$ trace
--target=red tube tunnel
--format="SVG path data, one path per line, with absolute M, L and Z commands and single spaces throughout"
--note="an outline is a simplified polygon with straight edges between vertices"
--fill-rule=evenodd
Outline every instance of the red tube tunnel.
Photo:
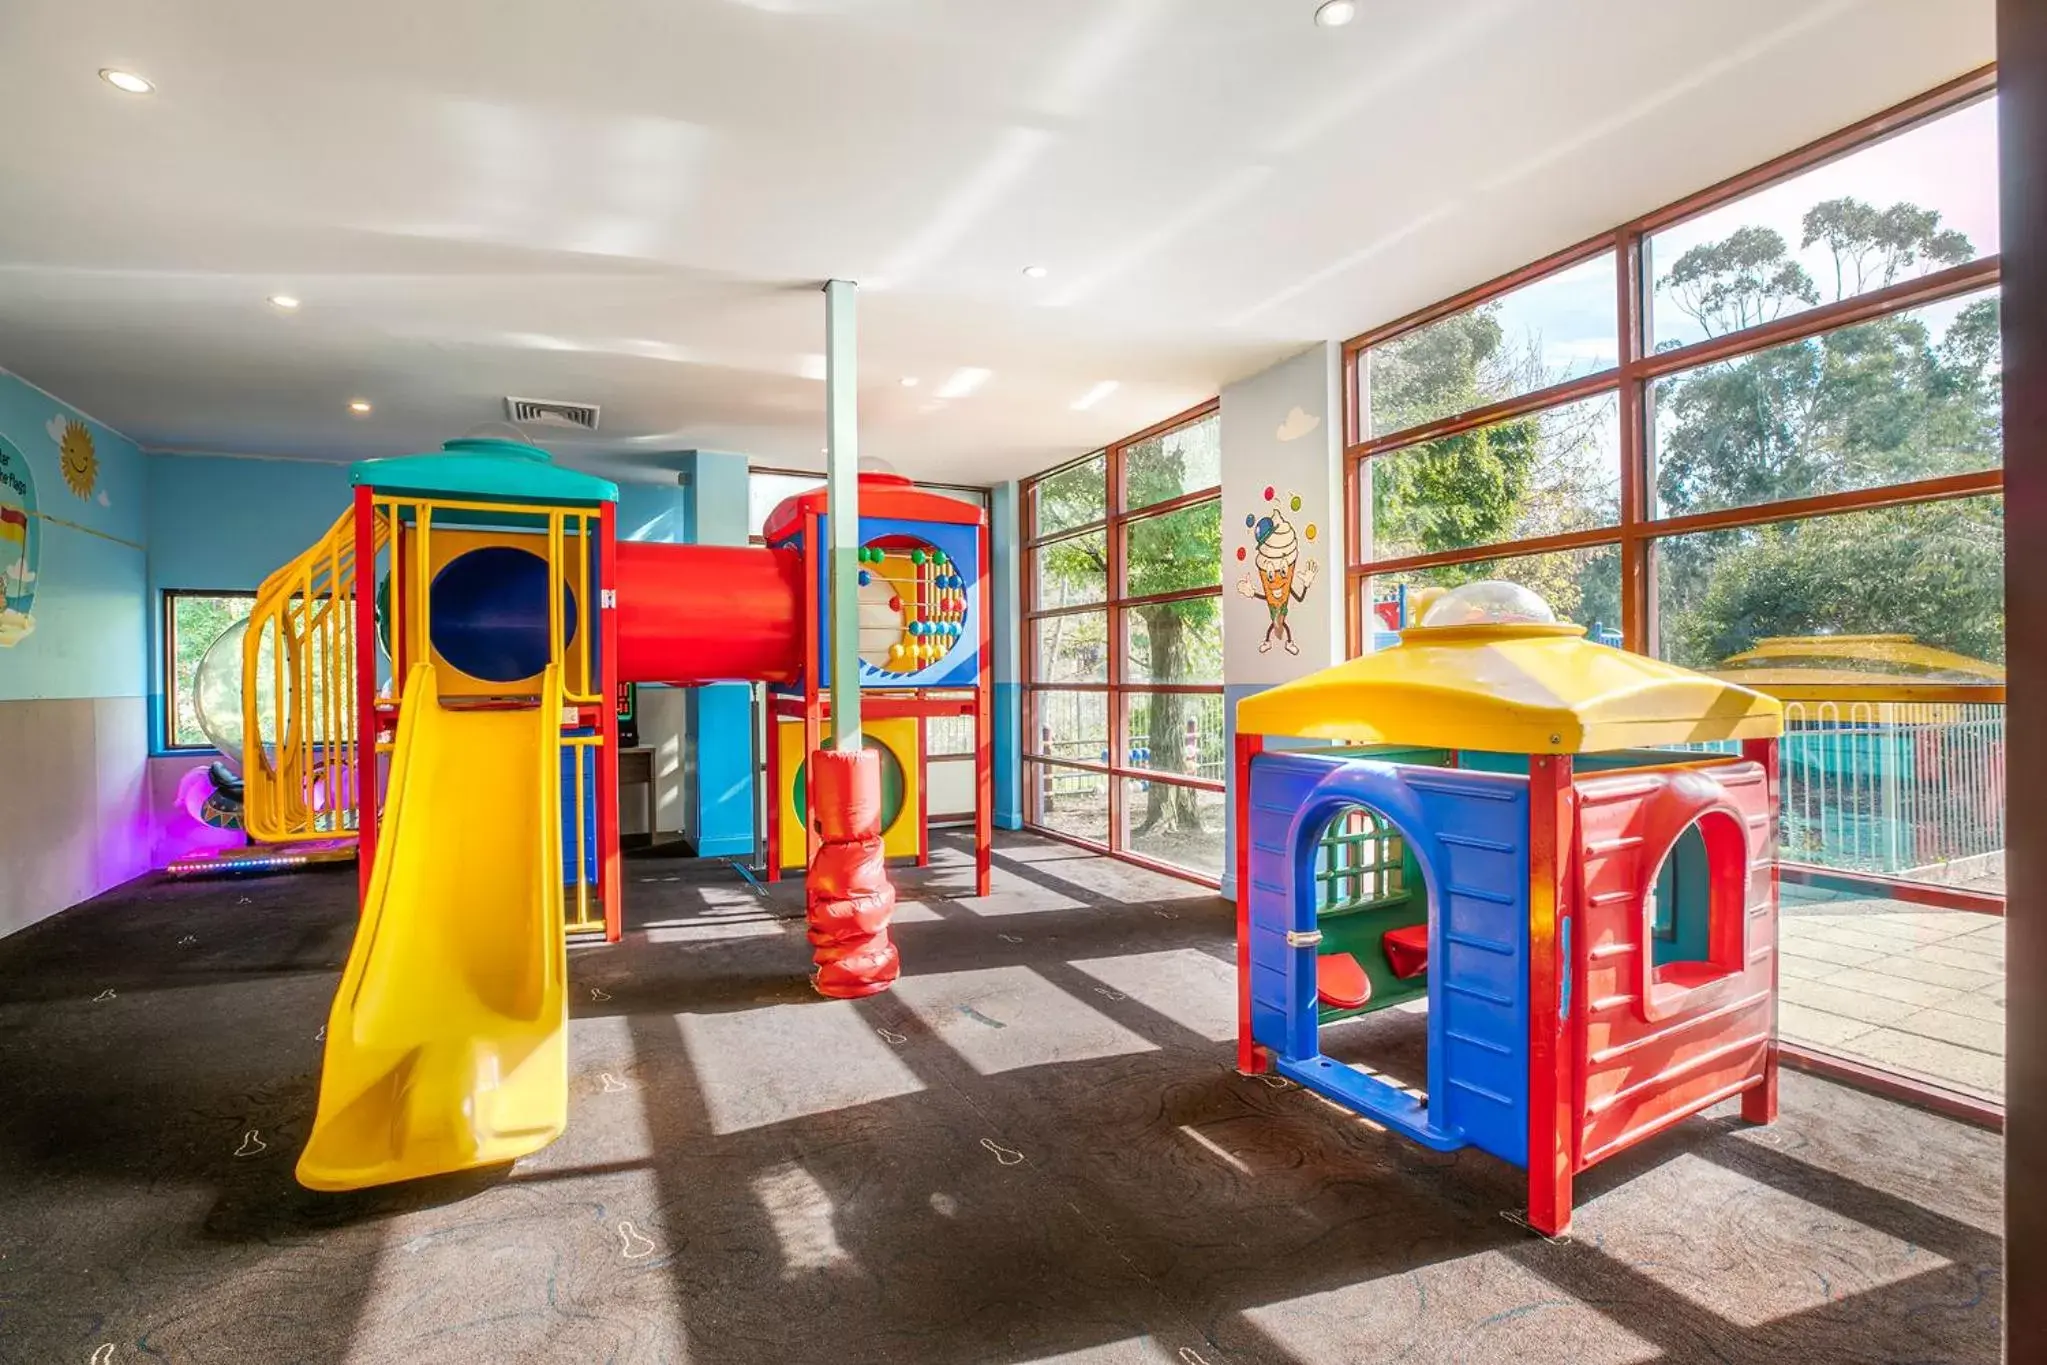
M 801 676 L 803 655 L 802 559 L 798 550 L 618 541 L 615 564 L 619 681 L 690 685 L 726 681 L 789 682 Z

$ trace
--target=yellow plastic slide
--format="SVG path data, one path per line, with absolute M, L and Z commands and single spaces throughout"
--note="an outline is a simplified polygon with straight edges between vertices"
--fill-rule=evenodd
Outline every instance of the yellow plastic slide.
M 541 1149 L 562 1133 L 567 1119 L 565 946 L 561 896 L 559 714 L 554 668 L 546 672 L 537 709 L 451 709 L 441 706 L 432 664 L 414 667 L 403 697 L 384 813 L 364 912 L 329 1016 L 318 1108 L 312 1136 L 296 1168 L 300 1183 L 315 1190 L 345 1190 L 502 1163 Z

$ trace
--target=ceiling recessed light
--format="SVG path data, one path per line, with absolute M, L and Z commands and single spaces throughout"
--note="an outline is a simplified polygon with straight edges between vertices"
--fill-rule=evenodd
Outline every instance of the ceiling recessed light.
M 280 294 L 269 296 L 267 301 L 272 306 L 282 311 L 288 312 L 297 310 L 301 305 L 301 300 L 295 296 Z
M 909 388 L 913 388 L 917 386 L 919 382 L 919 378 L 912 376 L 907 376 L 900 379 L 899 383 L 902 387 Z
M 1085 411 L 1117 390 L 1119 386 L 1118 381 L 1102 381 L 1093 386 L 1089 391 L 1071 405 L 1072 410 Z
M 368 400 L 357 399 L 349 401 L 348 410 L 355 415 L 368 415 L 372 410 L 372 405 Z
M 1325 0 L 1314 12 L 1314 22 L 1321 27 L 1339 27 L 1348 24 L 1355 18 L 1356 12 L 1355 0 Z
M 1045 279 L 1049 274 L 1049 269 L 1042 265 L 1031 265 L 1025 267 L 1022 272 L 1027 278 L 1036 279 Z
M 142 95 L 152 93 L 154 89 L 153 83 L 137 74 L 123 70 L 102 68 L 98 74 L 103 80 L 117 89 L 129 94 Z

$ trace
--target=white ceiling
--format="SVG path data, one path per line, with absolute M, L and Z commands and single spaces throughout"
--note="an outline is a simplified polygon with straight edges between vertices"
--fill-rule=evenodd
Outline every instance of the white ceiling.
M 617 468 L 687 447 L 743 451 L 763 465 L 817 465 L 823 436 L 822 279 L 859 281 L 862 449 L 916 475 L 979 483 L 1024 474 L 1161 419 L 1310 342 L 1360 331 L 1656 206 L 1992 59 L 1993 0 L 1366 0 L 1347 29 L 1313 27 L 1314 0 L 375 0 L 317 5 L 258 0 L 9 0 L 0 7 L 0 362 L 153 447 L 342 458 L 416 450 L 500 416 L 504 394 L 601 403 L 597 437 L 548 442 L 590 466 Z M 101 67 L 131 68 L 158 83 L 154 96 L 124 97 L 95 77 Z M 937 389 L 964 367 L 991 372 L 973 394 L 942 401 Z M 1120 387 L 1085 412 L 1071 404 L 1106 379 Z M 279 291 L 305 299 L 293 317 L 265 307 Z M 344 410 L 358 394 L 376 405 L 366 420 Z

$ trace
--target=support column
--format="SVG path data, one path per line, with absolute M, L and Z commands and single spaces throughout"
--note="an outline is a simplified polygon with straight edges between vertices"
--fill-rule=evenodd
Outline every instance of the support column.
M 828 627 L 832 746 L 843 753 L 861 749 L 857 636 L 858 624 L 859 522 L 858 507 L 856 287 L 851 281 L 833 280 L 826 283 L 827 517 L 829 580 Z
M 751 684 L 721 683 L 689 688 L 685 704 L 686 723 L 691 742 L 687 772 L 688 831 L 700 857 L 747 857 L 753 852 L 755 807 Z M 744 546 L 748 543 L 748 470 L 744 455 L 707 451 L 684 452 L 682 483 L 686 495 L 684 540 L 694 544 Z
M 1004 829 L 1021 829 L 1023 821 L 1021 762 L 1021 609 L 1020 580 L 1021 541 L 1020 488 L 1014 480 L 993 487 L 990 508 L 991 551 L 987 573 L 992 581 L 992 606 L 988 614 L 991 637 L 993 826 Z
M 805 886 L 808 933 L 817 970 L 811 982 L 820 995 L 856 999 L 889 988 L 901 970 L 888 930 L 896 897 L 885 868 L 880 825 L 881 789 L 879 759 L 862 745 L 858 659 L 859 518 L 857 465 L 855 285 L 834 279 L 826 284 L 827 492 L 823 553 L 827 554 L 826 653 L 829 663 L 831 748 L 815 747 L 815 672 L 806 678 L 806 737 L 812 739 L 805 783 L 813 845 Z

